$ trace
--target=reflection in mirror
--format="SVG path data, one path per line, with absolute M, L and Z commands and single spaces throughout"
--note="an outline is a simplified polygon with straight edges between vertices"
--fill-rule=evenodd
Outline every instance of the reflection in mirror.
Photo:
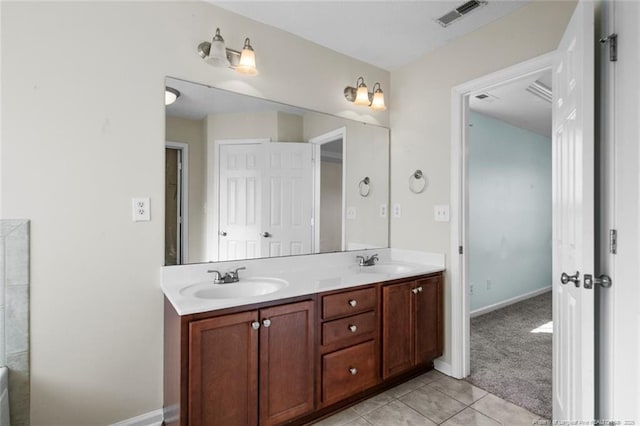
M 388 129 L 167 77 L 166 84 L 182 93 L 177 101 L 166 108 L 165 221 L 165 265 L 330 252 L 388 247 L 389 149 L 389 133 Z M 370 178 L 370 196 L 360 197 L 358 185 L 364 175 Z

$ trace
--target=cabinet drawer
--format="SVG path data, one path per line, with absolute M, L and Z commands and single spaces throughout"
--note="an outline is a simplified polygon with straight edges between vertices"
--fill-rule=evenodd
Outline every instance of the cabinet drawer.
M 372 340 L 367 342 L 328 354 L 323 356 L 322 361 L 322 395 L 323 403 L 330 403 L 350 396 L 358 392 L 373 386 L 377 383 L 376 366 L 375 342 Z
M 367 337 L 371 338 L 370 334 L 374 332 L 376 327 L 376 316 L 374 311 L 351 316 L 346 318 L 325 322 L 322 326 L 322 345 L 328 345 L 342 341 L 346 342 L 360 339 L 363 340 Z
M 371 310 L 376 307 L 376 289 L 372 287 L 366 289 L 350 291 L 324 296 L 322 300 L 322 317 L 325 319 Z

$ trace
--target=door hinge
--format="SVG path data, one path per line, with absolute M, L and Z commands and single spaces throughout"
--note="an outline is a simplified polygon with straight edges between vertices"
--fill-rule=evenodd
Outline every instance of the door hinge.
M 615 33 L 613 33 L 608 36 L 599 40 L 601 44 L 606 44 L 608 41 L 609 45 L 609 59 L 612 63 L 613 62 L 617 61 L 617 39 L 618 35 Z
M 181 171 L 182 171 L 182 162 L 178 162 L 178 170 Z
M 461 254 L 462 256 L 463 252 L 463 246 L 459 246 L 458 249 L 459 254 Z
M 609 229 L 609 253 L 613 254 L 617 254 L 617 230 L 613 229 Z

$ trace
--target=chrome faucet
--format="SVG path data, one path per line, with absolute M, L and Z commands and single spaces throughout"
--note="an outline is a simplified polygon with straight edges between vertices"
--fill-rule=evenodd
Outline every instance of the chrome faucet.
M 238 271 L 247 269 L 245 267 L 241 267 L 232 271 L 226 272 L 223 276 L 219 271 L 215 270 L 209 270 L 206 272 L 214 274 L 214 279 L 213 284 L 225 284 L 239 282 L 239 276 Z
M 359 266 L 363 267 L 366 266 L 371 266 L 375 265 L 375 263 L 379 261 L 378 254 L 373 254 L 373 255 L 367 258 L 366 256 L 357 256 L 357 259 L 359 259 Z

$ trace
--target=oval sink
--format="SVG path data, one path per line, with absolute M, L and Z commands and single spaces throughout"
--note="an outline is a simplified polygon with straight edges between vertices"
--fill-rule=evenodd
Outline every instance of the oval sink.
M 360 272 L 372 273 L 383 274 L 398 274 L 411 272 L 414 268 L 410 266 L 406 265 L 399 264 L 393 263 L 381 263 L 370 266 L 366 266 L 360 267 Z
M 249 278 L 241 278 L 240 282 L 224 284 L 215 284 L 208 282 L 196 284 L 186 287 L 180 291 L 181 295 L 206 299 L 226 299 L 247 298 L 261 296 L 275 292 L 287 286 L 288 282 L 282 279 L 272 278 L 251 277 Z

